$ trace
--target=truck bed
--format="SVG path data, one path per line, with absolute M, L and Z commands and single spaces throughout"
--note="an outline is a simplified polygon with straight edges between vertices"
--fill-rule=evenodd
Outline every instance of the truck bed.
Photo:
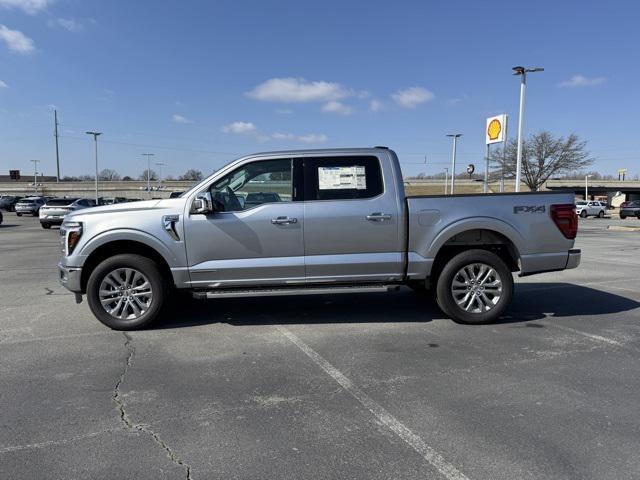
M 524 192 L 514 193 L 443 195 L 406 196 L 408 269 L 406 276 L 419 278 L 430 271 L 437 253 L 444 244 L 463 244 L 470 235 L 483 235 L 483 231 L 495 232 L 495 237 L 509 242 L 513 247 L 517 256 L 521 275 L 539 272 L 564 269 L 568 261 L 568 252 L 573 246 L 574 240 L 565 237 L 551 217 L 551 205 L 574 204 L 574 192 Z

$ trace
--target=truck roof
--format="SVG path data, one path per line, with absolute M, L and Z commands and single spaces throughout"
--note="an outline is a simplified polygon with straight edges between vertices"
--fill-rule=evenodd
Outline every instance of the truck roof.
M 389 151 L 389 147 L 379 146 L 374 147 L 358 147 L 338 148 L 316 149 L 283 150 L 279 151 L 272 151 L 253 153 L 244 157 L 262 156 L 265 155 L 288 155 L 292 156 L 311 155 L 315 155 L 324 153 L 331 154 L 347 153 L 348 154 L 364 154 L 368 153 L 370 154 L 382 150 Z

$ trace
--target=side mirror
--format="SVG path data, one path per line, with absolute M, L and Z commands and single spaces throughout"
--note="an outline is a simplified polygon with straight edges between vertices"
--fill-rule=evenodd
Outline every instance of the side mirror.
M 193 203 L 192 209 L 192 213 L 197 214 L 205 214 L 205 215 L 214 211 L 211 197 L 210 192 L 206 191 L 207 192 L 202 192 L 197 195 Z

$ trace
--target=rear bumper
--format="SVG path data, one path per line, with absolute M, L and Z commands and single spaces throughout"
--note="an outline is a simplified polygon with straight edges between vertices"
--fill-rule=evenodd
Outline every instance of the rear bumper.
M 572 269 L 576 268 L 580 265 L 581 259 L 581 250 L 579 249 L 570 249 L 568 255 L 567 263 L 565 268 L 568 269 Z
M 62 224 L 64 219 L 62 218 L 42 217 L 41 215 L 40 220 L 40 224 L 44 223 L 52 225 L 60 225 Z
M 72 292 L 77 293 L 82 293 L 81 276 L 81 267 L 71 267 L 58 264 L 59 278 L 60 284 Z

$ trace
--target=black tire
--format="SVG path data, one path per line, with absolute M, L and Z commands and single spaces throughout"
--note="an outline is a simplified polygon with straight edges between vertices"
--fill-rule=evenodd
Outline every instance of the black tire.
M 580 214 L 580 217 L 583 218 L 587 218 L 588 214 L 586 210 L 582 210 Z
M 96 318 L 105 325 L 114 330 L 133 330 L 145 328 L 151 324 L 160 314 L 167 297 L 167 283 L 156 263 L 149 258 L 133 254 L 123 254 L 114 256 L 103 261 L 92 271 L 87 284 L 87 298 L 90 309 Z M 153 297 L 147 310 L 140 317 L 133 319 L 119 319 L 109 314 L 102 306 L 99 295 L 100 285 L 106 276 L 118 268 L 132 268 L 146 276 L 151 286 Z
M 621 220 L 623 220 L 627 218 L 626 215 L 621 214 L 620 217 Z
M 505 310 L 511 301 L 513 294 L 513 279 L 511 271 L 500 257 L 489 251 L 477 249 L 471 249 L 458 254 L 448 261 L 442 270 L 437 283 L 437 304 L 445 314 L 457 323 L 479 325 L 496 321 Z M 500 278 L 502 285 L 502 290 L 497 302 L 490 310 L 482 312 L 468 312 L 457 304 L 451 289 L 454 280 L 459 271 L 465 267 L 476 263 L 480 263 L 493 268 Z
M 604 218 L 605 214 L 605 212 L 601 210 L 598 214 L 598 218 Z
M 16 212 L 16 215 L 19 217 L 23 216 L 22 215 L 22 213 Z
M 43 229 L 49 229 L 51 228 L 51 224 L 47 223 L 41 223 Z

